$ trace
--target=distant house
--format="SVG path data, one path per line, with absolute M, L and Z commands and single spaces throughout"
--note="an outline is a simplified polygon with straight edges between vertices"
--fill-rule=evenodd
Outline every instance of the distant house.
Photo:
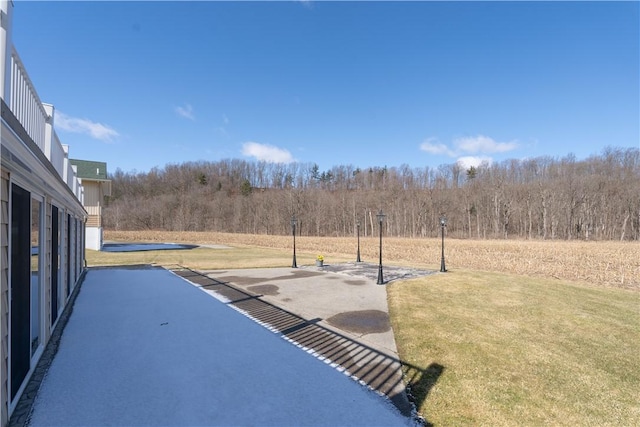
M 27 415 L 16 410 L 22 394 L 29 395 L 27 385 L 55 329 L 63 323 L 58 321 L 67 313 L 85 270 L 85 223 L 89 217 L 82 203 L 85 192 L 68 159 L 69 147 L 62 144 L 54 129 L 55 111 L 53 105 L 42 103 L 11 40 L 11 21 L 14 4 L 11 0 L 0 0 L 1 23 L 0 28 L 0 183 L 0 427 L 7 427 L 13 414 L 21 423 Z
M 70 163 L 74 167 L 76 174 L 84 188 L 84 197 L 83 204 L 88 213 L 88 217 L 86 225 L 86 249 L 101 250 L 103 242 L 102 211 L 105 196 L 111 196 L 111 182 L 107 177 L 107 164 L 104 162 L 70 159 Z

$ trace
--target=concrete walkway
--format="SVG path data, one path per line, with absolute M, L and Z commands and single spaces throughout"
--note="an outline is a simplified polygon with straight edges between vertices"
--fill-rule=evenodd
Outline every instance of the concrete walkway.
M 403 369 L 409 373 L 421 374 L 416 368 L 402 362 L 398 357 L 396 345 L 388 314 L 386 285 L 376 285 L 378 265 L 365 263 L 341 263 L 322 267 L 304 266 L 297 268 L 281 268 L 207 271 L 199 272 L 176 268 L 176 273 L 220 297 L 239 310 L 269 328 L 282 334 L 294 343 L 353 377 L 391 400 L 404 415 L 410 415 L 413 408 L 408 400 L 403 379 Z M 429 271 L 395 267 L 384 267 L 385 284 L 393 280 L 414 278 L 434 273 Z
M 194 286 L 161 268 L 114 269 L 89 269 L 55 356 L 43 380 L 32 408 L 29 424 L 33 426 L 56 425 L 277 425 L 281 426 L 318 425 L 413 425 L 414 421 L 403 415 L 385 399 L 342 374 L 328 363 L 322 363 L 281 338 L 303 343 L 305 334 L 319 338 L 320 331 L 308 327 L 323 327 L 324 319 L 308 319 L 274 306 L 269 325 L 289 324 L 284 330 L 275 327 L 269 332 L 246 317 L 228 309 L 230 305 L 249 314 L 240 304 L 269 305 L 262 295 L 275 288 L 263 288 L 259 295 L 222 282 L 222 276 L 244 278 L 246 287 L 264 285 L 264 271 L 216 273 L 218 280 L 184 269 L 175 271 L 194 283 L 210 281 Z M 368 352 L 379 360 L 398 361 L 393 356 L 357 341 L 352 335 L 335 333 L 326 328 L 323 340 L 334 353 L 330 359 L 351 360 L 358 366 L 362 365 L 355 353 Z M 304 273 L 315 280 L 315 285 L 297 280 L 298 286 L 322 288 L 335 281 L 325 273 L 300 269 L 293 273 L 274 269 L 274 278 Z M 230 303 L 224 304 L 202 292 L 214 287 L 217 295 L 226 295 Z M 280 279 L 272 284 L 284 296 L 287 279 Z M 355 338 L 372 339 L 376 333 L 356 333 Z M 341 319 L 331 315 L 325 322 L 340 324 Z M 291 288 L 286 295 L 293 300 L 296 292 Z M 352 283 L 344 285 L 355 289 L 364 285 Z

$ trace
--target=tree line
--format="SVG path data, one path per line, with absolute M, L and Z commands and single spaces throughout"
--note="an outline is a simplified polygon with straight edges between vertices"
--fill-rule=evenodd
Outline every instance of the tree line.
M 103 209 L 105 227 L 117 230 L 135 230 L 210 231 L 261 234 L 291 234 L 290 218 L 295 215 L 298 220 L 298 232 L 303 235 L 326 236 L 348 236 L 356 234 L 356 223 L 360 224 L 361 236 L 378 235 L 377 213 L 382 210 L 385 215 L 383 230 L 386 235 L 401 237 L 437 237 L 440 231 L 439 219 L 443 213 L 447 218 L 447 234 L 452 237 L 485 239 L 493 238 L 613 240 L 640 240 L 640 150 L 635 148 L 607 148 L 600 154 L 578 161 L 572 154 L 561 158 L 543 157 L 521 160 L 513 159 L 466 169 L 457 163 L 436 167 L 372 167 L 364 169 L 344 164 L 323 172 L 313 163 L 278 164 L 234 159 L 171 164 L 145 172 L 124 172 L 118 169 L 109 176 L 112 181 L 112 192 Z

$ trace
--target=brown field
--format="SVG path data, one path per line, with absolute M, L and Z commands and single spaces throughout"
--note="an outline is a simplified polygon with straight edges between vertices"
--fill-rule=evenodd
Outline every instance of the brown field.
M 461 269 L 507 273 L 527 276 L 561 279 L 586 283 L 592 285 L 640 290 L 640 244 L 631 242 L 614 242 L 493 240 L 469 240 L 445 239 L 445 253 L 447 269 L 453 271 Z M 292 236 L 255 235 L 206 232 L 126 231 L 107 231 L 104 236 L 107 241 L 140 242 L 172 242 L 208 244 L 220 244 L 243 247 L 259 247 L 277 249 L 287 249 L 292 247 Z M 441 244 L 440 239 L 383 238 L 383 264 L 387 263 L 422 268 L 439 269 Z M 356 238 L 313 237 L 296 236 L 296 251 L 309 254 L 323 254 L 329 263 L 332 258 L 341 260 L 355 258 L 356 248 Z M 361 256 L 364 261 L 377 262 L 379 241 L 377 237 L 361 237 Z

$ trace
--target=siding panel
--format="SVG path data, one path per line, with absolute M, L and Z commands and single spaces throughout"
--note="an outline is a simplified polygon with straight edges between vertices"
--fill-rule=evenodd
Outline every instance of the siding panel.
M 84 192 L 84 202 L 85 206 L 97 206 L 102 205 L 101 200 L 100 193 L 101 187 L 100 183 L 87 180 L 83 180 Z

